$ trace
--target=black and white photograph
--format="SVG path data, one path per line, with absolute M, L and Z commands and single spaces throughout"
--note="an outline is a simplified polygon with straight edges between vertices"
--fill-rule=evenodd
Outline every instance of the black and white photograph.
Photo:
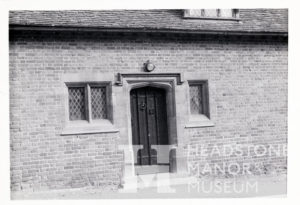
M 8 91 L 1 90 L 1 98 L 7 98 L 9 119 L 6 123 L 8 133 L 6 146 L 9 152 L 6 164 L 9 170 L 9 195 L 11 201 L 28 200 L 75 200 L 80 199 L 107 200 L 152 199 L 248 198 L 287 197 L 288 147 L 288 83 L 289 7 L 270 8 L 219 8 L 203 7 L 199 5 L 189 8 L 97 9 L 7 9 L 8 57 L 7 79 Z

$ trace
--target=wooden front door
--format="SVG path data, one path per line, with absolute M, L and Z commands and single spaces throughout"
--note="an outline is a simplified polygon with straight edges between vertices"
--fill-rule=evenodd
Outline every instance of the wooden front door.
M 149 87 L 145 87 L 132 90 L 130 94 L 131 100 L 131 113 L 132 135 L 132 139 L 133 145 L 143 145 L 143 149 L 138 152 L 136 158 L 137 159 L 135 165 L 144 167 L 148 166 L 156 167 L 160 165 L 157 159 L 157 152 L 153 149 L 151 149 L 151 145 L 168 145 L 169 142 L 168 137 L 168 125 L 167 121 L 166 100 L 166 94 L 165 90 L 157 88 Z

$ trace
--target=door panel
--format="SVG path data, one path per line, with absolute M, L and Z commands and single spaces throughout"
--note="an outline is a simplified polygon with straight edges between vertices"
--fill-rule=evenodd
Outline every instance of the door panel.
M 157 152 L 153 149 L 151 149 L 151 145 L 168 145 L 168 129 L 166 107 L 166 94 L 164 90 L 156 88 L 148 87 L 143 88 L 135 89 L 131 91 L 130 95 L 131 99 L 131 113 L 132 133 L 133 145 L 143 145 L 144 148 L 137 153 L 137 161 L 136 165 L 157 165 Z

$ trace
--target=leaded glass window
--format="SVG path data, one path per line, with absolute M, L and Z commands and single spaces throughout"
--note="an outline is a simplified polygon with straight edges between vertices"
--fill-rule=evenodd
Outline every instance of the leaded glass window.
M 206 115 L 208 118 L 209 116 L 209 110 L 208 91 L 208 85 L 207 81 L 189 81 L 189 86 L 190 106 L 190 113 L 193 115 Z
M 202 85 L 191 85 L 190 88 L 190 105 L 191 113 L 194 114 L 203 114 L 203 107 L 202 90 Z
M 73 87 L 69 88 L 69 116 L 70 120 L 86 120 L 85 103 L 85 88 L 83 87 Z
M 103 119 L 107 118 L 107 114 L 106 97 L 106 87 L 91 87 L 91 99 L 92 115 L 92 119 Z
M 72 83 L 67 85 L 68 87 L 68 93 L 69 97 L 68 101 L 69 105 L 69 120 L 72 121 L 81 120 L 85 120 L 89 121 L 100 119 L 108 119 L 107 100 L 107 84 L 87 83 Z

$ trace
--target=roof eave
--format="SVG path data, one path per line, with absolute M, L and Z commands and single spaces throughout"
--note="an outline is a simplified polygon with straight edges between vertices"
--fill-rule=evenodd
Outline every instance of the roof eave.
M 97 32 L 95 31 L 102 32 L 125 32 L 148 33 L 166 33 L 199 34 L 204 34 L 227 35 L 246 35 L 269 36 L 282 36 L 287 37 L 289 32 L 266 31 L 249 31 L 227 30 L 202 30 L 182 29 L 178 29 L 156 28 L 132 28 L 120 27 L 116 28 L 112 27 L 83 27 L 67 26 L 35 25 L 29 25 L 9 24 L 9 30 L 17 30 L 40 31 L 76 31 Z

